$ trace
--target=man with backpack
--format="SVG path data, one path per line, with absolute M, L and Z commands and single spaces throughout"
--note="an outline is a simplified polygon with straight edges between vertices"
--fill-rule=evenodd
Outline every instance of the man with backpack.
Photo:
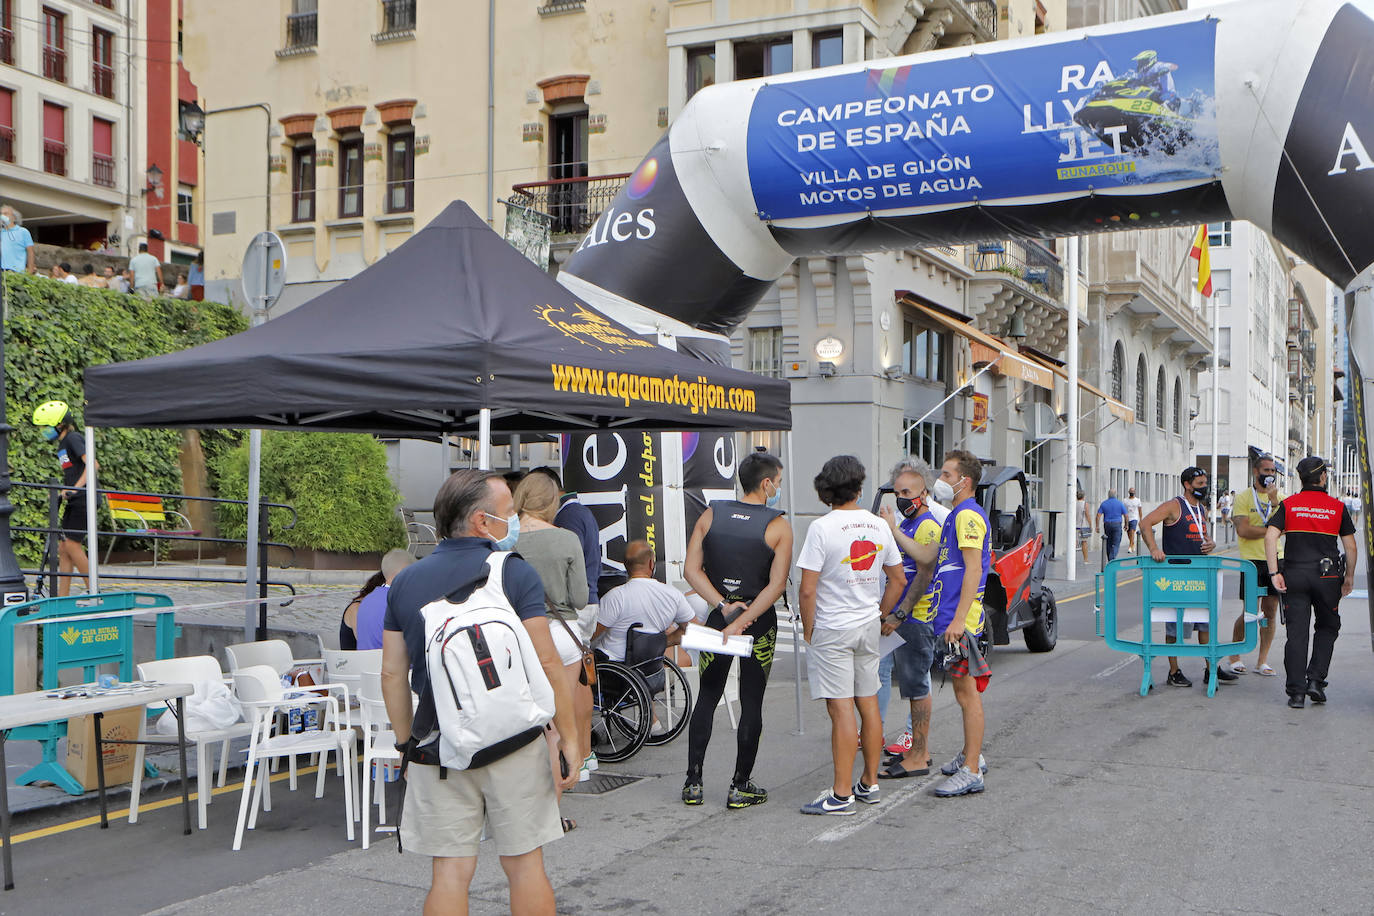
M 398 836 L 403 848 L 433 857 L 432 881 L 424 913 L 467 913 L 468 888 L 476 869 L 478 848 L 485 820 L 509 881 L 512 913 L 554 915 L 555 900 L 542 857 L 542 846 L 562 835 L 557 795 L 542 731 L 551 718 L 557 731 L 565 788 L 574 785 L 583 755 L 563 668 L 549 629 L 541 580 L 532 566 L 510 551 L 520 531 L 511 491 L 500 475 L 473 469 L 455 471 L 436 494 L 434 513 L 441 540 L 432 554 L 400 572 L 390 587 L 384 621 L 382 682 L 385 704 L 406 768 L 406 792 Z M 412 714 L 412 689 L 421 697 Z

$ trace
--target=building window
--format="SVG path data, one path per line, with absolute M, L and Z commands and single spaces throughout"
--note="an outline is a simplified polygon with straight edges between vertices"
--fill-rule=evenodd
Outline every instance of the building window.
M 44 171 L 56 175 L 63 175 L 67 174 L 66 159 L 65 128 L 66 108 L 49 102 L 43 102 L 43 129 Z
M 0 64 L 14 65 L 14 36 L 11 18 L 11 9 L 13 0 L 0 0 Z
M 1029 493 L 1029 508 L 1039 508 L 1043 503 L 1044 453 L 1046 449 L 1044 442 L 1037 442 L 1027 439 L 1023 439 L 1023 469 L 1026 475 Z
M 94 28 L 92 32 L 92 90 L 95 94 L 108 98 L 114 98 L 113 33 L 99 28 Z
M 292 222 L 313 222 L 315 218 L 315 147 L 312 142 L 298 143 L 292 150 Z
M 43 76 L 60 82 L 66 82 L 65 17 L 62 13 L 44 6 L 43 11 L 44 45 L 43 56 Z
M 1116 401 L 1124 403 L 1124 350 L 1123 345 L 1119 340 L 1115 345 L 1113 352 L 1111 370 L 1111 395 Z
M 363 213 L 363 157 L 364 147 L 362 135 L 355 135 L 338 140 L 338 172 L 340 182 L 338 212 L 339 218 L 354 218 L 361 217 Z
M 14 94 L 12 90 L 0 88 L 0 161 L 14 162 L 13 102 Z
M 944 334 L 930 329 L 922 328 L 910 321 L 903 321 L 902 369 L 904 373 L 910 376 L 937 382 L 944 380 Z
M 843 31 L 841 30 L 814 33 L 812 37 L 812 68 L 818 68 L 828 67 L 843 64 Z
M 1158 429 L 1164 430 L 1166 419 L 1166 378 L 1164 369 L 1162 365 L 1157 372 L 1155 424 Z
M 193 189 L 185 184 L 178 187 L 177 198 L 177 218 L 180 223 L 194 224 L 193 205 Z
M 1209 227 L 1209 236 L 1208 234 L 1209 245 L 1213 247 L 1230 247 L 1232 242 L 1232 225 L 1231 221 L 1226 221 Z
M 383 16 L 383 33 L 389 33 L 407 31 L 413 31 L 416 26 L 416 0 L 382 0 Z
M 588 130 L 588 112 L 584 109 L 549 115 L 550 156 L 549 165 L 549 180 L 558 182 L 549 188 L 549 211 L 553 220 L 552 230 L 556 233 L 584 232 L 589 226 L 588 199 L 588 164 L 586 157 Z
M 912 427 L 906 434 L 903 443 L 907 454 L 915 455 L 925 460 L 933 467 L 939 467 L 945 451 L 943 423 L 928 420 L 913 426 L 914 418 L 905 418 L 903 428 Z
M 115 174 L 115 164 L 113 147 L 114 123 L 98 117 L 92 120 L 92 182 L 103 187 L 114 188 L 116 183 Z
M 1147 394 L 1147 370 L 1145 358 L 1142 353 L 1138 360 L 1135 383 L 1135 413 L 1137 422 L 1143 424 L 1147 422 L 1146 416 Z
M 771 40 L 734 43 L 735 79 L 750 79 L 792 72 L 793 68 L 791 37 Z
M 716 81 L 716 62 L 714 45 L 687 49 L 687 98 L 689 99 L 698 91 L 707 86 L 714 85 Z
M 749 328 L 748 337 L 750 372 L 779 379 L 782 375 L 782 349 L 783 331 L 781 327 Z
M 287 36 L 286 45 L 287 49 L 301 49 L 315 47 L 318 41 L 317 0 L 292 0 L 292 11 L 287 17 Z
M 1176 377 L 1173 392 L 1173 433 L 1177 435 L 1182 435 L 1182 395 L 1181 378 Z
M 1230 367 L 1231 363 L 1231 327 L 1222 327 L 1218 329 L 1218 345 L 1217 362 L 1219 367 Z
M 387 213 L 399 213 L 412 212 L 414 208 L 414 190 L 415 138 L 412 130 L 402 130 L 391 133 L 387 145 L 387 178 L 386 209 Z

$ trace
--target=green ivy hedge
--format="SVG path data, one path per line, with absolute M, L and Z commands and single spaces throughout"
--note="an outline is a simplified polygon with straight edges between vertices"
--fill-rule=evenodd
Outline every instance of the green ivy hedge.
M 295 528 L 285 528 L 291 516 L 283 510 L 274 510 L 269 518 L 272 540 L 298 547 L 353 553 L 379 552 L 406 545 L 405 531 L 398 512 L 401 496 L 390 481 L 385 447 L 369 435 L 267 431 L 262 438 L 261 493 L 263 501 L 292 505 L 299 513 Z M 246 442 L 219 457 L 214 468 L 220 497 L 231 499 L 247 498 L 248 448 Z M 243 538 L 246 534 L 246 515 L 244 506 L 218 504 L 215 511 L 224 537 Z
M 54 446 L 43 439 L 30 420 L 34 407 L 54 398 L 68 402 L 80 417 L 83 402 L 82 375 L 86 366 L 162 355 L 246 330 L 247 321 L 235 308 L 217 303 L 167 299 L 144 300 L 138 297 L 11 272 L 2 274 L 6 298 L 5 337 L 6 406 L 12 427 L 9 452 L 12 480 L 42 484 L 61 477 Z M 182 491 L 179 430 L 117 430 L 99 431 L 97 445 L 101 484 L 135 491 L 177 493 Z M 11 523 L 22 526 L 44 526 L 48 517 L 45 492 L 16 487 L 11 494 L 16 510 Z M 239 441 L 240 432 L 205 431 L 202 441 L 209 464 Z M 23 565 L 35 565 L 41 553 L 42 535 L 15 532 L 15 549 Z

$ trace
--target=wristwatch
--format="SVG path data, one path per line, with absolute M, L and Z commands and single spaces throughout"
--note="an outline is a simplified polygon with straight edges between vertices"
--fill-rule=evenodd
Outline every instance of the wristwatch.
M 726 602 L 724 598 L 714 606 L 713 611 L 724 612 L 724 608 L 726 607 Z

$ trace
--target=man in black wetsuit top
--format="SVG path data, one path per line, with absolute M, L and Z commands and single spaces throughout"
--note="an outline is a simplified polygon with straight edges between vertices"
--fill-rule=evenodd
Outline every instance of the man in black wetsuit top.
M 684 574 L 688 582 L 711 609 L 706 624 L 727 636 L 745 634 L 754 638 L 752 655 L 740 659 L 739 691 L 740 707 L 735 771 L 727 798 L 727 808 L 738 809 L 765 802 L 768 794 L 750 780 L 761 735 L 763 698 L 776 644 L 777 618 L 774 606 L 784 592 L 792 557 L 793 533 L 777 504 L 781 497 L 782 462 L 770 453 L 754 452 L 742 459 L 737 476 L 744 494 L 740 500 L 714 501 L 697 521 L 688 546 Z M 704 651 L 699 660 L 700 689 L 689 725 L 687 775 L 681 798 L 686 805 L 700 805 L 703 800 L 703 765 L 717 705 L 723 694 L 732 656 Z

